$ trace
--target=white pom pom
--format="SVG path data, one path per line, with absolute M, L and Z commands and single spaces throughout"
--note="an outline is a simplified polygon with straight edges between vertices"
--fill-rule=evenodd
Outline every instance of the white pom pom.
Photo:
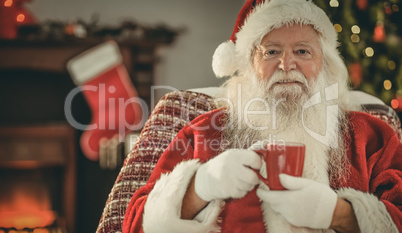
M 212 67 L 215 74 L 218 78 L 220 78 L 232 75 L 237 71 L 238 67 L 236 60 L 236 56 L 235 45 L 232 41 L 229 40 L 219 45 L 215 52 L 213 56 L 212 63 Z

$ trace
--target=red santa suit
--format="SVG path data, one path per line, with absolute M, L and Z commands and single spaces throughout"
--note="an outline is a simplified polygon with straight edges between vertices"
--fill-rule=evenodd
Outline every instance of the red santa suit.
M 280 219 L 256 196 L 256 188 L 240 199 L 233 199 L 222 201 L 211 201 L 203 211 L 193 220 L 184 220 L 180 218 L 182 200 L 191 179 L 201 164 L 207 161 L 220 153 L 219 143 L 221 139 L 221 133 L 219 127 L 225 114 L 222 110 L 214 110 L 197 118 L 181 130 L 159 160 L 147 184 L 136 192 L 128 206 L 123 225 L 123 232 L 184 232 L 188 233 L 197 232 L 251 232 L 255 233 L 276 232 L 286 232 L 275 219 Z M 367 114 L 359 112 L 349 112 L 347 116 L 350 123 L 349 131 L 345 140 L 350 167 L 350 178 L 336 190 L 338 197 L 348 200 L 352 205 L 362 233 L 375 232 L 402 232 L 402 145 L 393 130 L 383 122 Z M 294 228 L 291 232 L 335 232 L 331 230 L 316 230 L 304 228 Z

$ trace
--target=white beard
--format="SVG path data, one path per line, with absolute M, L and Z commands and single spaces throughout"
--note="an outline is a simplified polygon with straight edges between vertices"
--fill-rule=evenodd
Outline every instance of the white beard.
M 324 72 L 320 73 L 316 80 L 310 85 L 299 72 L 284 73 L 276 72 L 267 82 L 257 78 L 254 73 L 247 77 L 234 77 L 226 83 L 228 92 L 226 97 L 230 100 L 222 105 L 228 109 L 228 117 L 223 131 L 224 149 L 233 148 L 247 148 L 257 141 L 264 140 L 273 143 L 280 140 L 305 143 L 306 149 L 303 177 L 308 178 L 329 185 L 331 179 L 336 180 L 340 178 L 347 179 L 347 163 L 345 147 L 342 138 L 342 132 L 347 127 L 344 111 L 339 111 L 333 116 L 328 116 L 326 104 L 318 104 L 303 110 L 303 104 L 314 94 L 329 86 L 325 81 Z M 268 232 L 326 232 L 324 231 L 293 227 L 281 216 L 272 211 L 268 204 L 261 203 Z M 306 127 L 324 136 L 327 129 L 327 119 L 338 119 L 331 123 L 335 131 L 332 135 L 331 143 L 326 145 L 316 140 L 306 131 Z M 277 80 L 298 80 L 302 84 L 282 85 L 273 85 Z M 347 104 L 339 100 L 334 103 L 338 104 L 340 109 L 345 109 Z M 262 114 L 245 115 L 249 110 L 266 112 Z M 263 165 L 262 173 L 266 172 Z M 240 100 L 236 96 L 241 96 Z

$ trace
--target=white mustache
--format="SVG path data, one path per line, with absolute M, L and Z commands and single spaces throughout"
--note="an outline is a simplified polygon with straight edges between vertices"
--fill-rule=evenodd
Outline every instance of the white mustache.
M 268 88 L 271 88 L 274 84 L 279 83 L 299 83 L 307 87 L 308 87 L 308 83 L 306 78 L 305 77 L 301 72 L 297 71 L 290 71 L 286 72 L 277 70 L 273 75 L 272 75 L 268 82 Z

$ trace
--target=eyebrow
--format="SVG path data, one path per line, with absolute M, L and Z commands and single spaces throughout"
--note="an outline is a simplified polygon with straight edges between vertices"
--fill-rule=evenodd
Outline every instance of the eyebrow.
M 265 43 L 267 44 L 263 44 L 259 46 L 262 47 L 266 48 L 271 46 L 275 46 L 280 47 L 280 44 L 278 43 Z
M 313 47 L 311 44 L 311 43 L 303 41 L 296 43 L 296 46 L 302 45 L 303 46 Z
M 272 42 L 274 43 L 269 42 L 267 43 L 259 46 L 266 48 L 272 46 L 281 47 L 281 44 L 280 43 Z M 299 41 L 301 42 L 297 42 L 293 45 L 298 46 L 303 46 L 314 47 L 311 45 L 312 44 L 306 41 Z

